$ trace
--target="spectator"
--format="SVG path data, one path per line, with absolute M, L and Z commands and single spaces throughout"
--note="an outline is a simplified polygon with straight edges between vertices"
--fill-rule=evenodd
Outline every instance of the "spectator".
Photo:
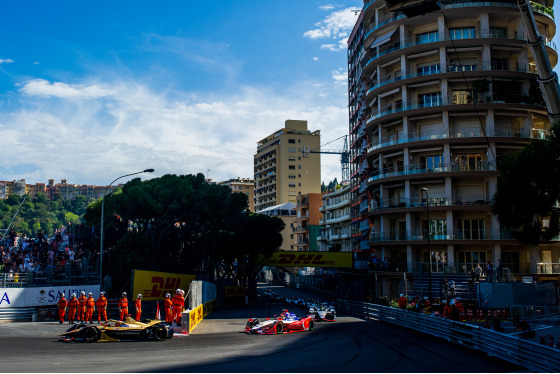
M 479 263 L 478 263 L 475 269 L 475 278 L 476 282 L 480 282 L 480 278 L 482 273 L 482 269 Z
M 492 261 L 488 261 L 486 266 L 487 276 L 488 282 L 493 282 L 493 278 L 494 272 L 493 266 L 491 262 Z
M 502 258 L 498 259 L 497 274 L 497 280 L 498 282 L 502 282 L 504 277 L 504 266 L 501 259 Z
M 444 277 L 441 287 L 444 297 L 448 297 L 449 288 L 448 281 L 446 277 Z
M 404 294 L 400 294 L 400 296 L 398 300 L 398 305 L 400 309 L 406 310 L 406 309 L 408 302 Z
M 450 279 L 448 283 L 448 286 L 450 297 L 455 298 L 456 294 L 455 282 L 451 279 Z

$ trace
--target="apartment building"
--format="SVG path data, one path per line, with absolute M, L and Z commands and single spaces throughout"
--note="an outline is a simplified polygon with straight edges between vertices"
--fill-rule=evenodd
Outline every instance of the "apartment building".
M 220 182 L 221 185 L 226 185 L 230 187 L 233 193 L 242 193 L 246 194 L 248 198 L 249 208 L 250 212 L 254 212 L 254 180 L 247 178 L 239 178 L 234 179 L 230 179 L 226 181 Z
M 291 224 L 292 230 L 296 237 L 295 246 L 295 250 L 305 252 L 318 250 L 317 243 L 317 238 L 320 233 L 321 213 L 320 208 L 322 204 L 322 194 L 320 193 L 300 194 L 297 199 L 297 204 L 295 208 L 296 216 Z
M 22 196 L 29 192 L 29 198 L 33 198 L 40 194 L 44 194 L 47 199 L 54 199 L 57 194 L 60 194 L 63 199 L 73 200 L 78 196 L 84 196 L 96 199 L 102 198 L 107 186 L 80 185 L 70 184 L 65 178 L 59 183 L 55 183 L 54 179 L 49 179 L 48 184 L 43 183 L 27 184 L 25 179 L 11 181 L 0 181 L 0 199 L 6 199 L 11 194 L 16 194 Z M 112 193 L 118 188 L 122 188 L 122 184 L 109 187 L 107 193 Z
M 537 250 L 523 245 L 512 237 L 507 228 L 501 226 L 491 208 L 502 159 L 525 146 L 533 139 L 542 138 L 550 128 L 546 107 L 537 83 L 537 70 L 527 42 L 525 28 L 515 1 L 490 1 L 442 0 L 443 10 L 411 18 L 388 10 L 384 0 L 364 0 L 364 6 L 348 42 L 349 131 L 350 137 L 352 246 L 355 251 L 363 251 L 364 259 L 374 254 L 377 258 L 401 262 L 408 271 L 421 271 L 430 263 L 434 272 L 466 273 L 478 263 L 496 262 L 500 258 L 516 278 L 529 274 L 552 272 L 553 267 L 541 264 L 560 263 L 558 246 L 554 243 L 543 245 Z M 553 67 L 558 61 L 556 46 L 551 42 L 556 30 L 551 3 L 539 0 L 532 3 L 538 28 L 546 41 L 546 49 Z
M 254 156 L 255 210 L 260 211 L 266 208 L 289 202 L 296 205 L 299 194 L 320 193 L 321 183 L 321 167 L 319 154 L 309 153 L 304 157 L 303 151 L 307 149 L 311 150 L 320 148 L 320 131 L 309 131 L 307 121 L 297 120 L 285 120 L 285 127 L 277 131 L 258 142 L 257 151 Z
M 322 196 L 322 205 L 319 210 L 322 214 L 320 236 L 317 238 L 319 251 L 337 251 L 348 252 L 352 251 L 351 230 L 351 217 L 350 213 L 351 205 L 351 186 L 348 182 L 337 188 L 334 192 L 327 193 Z

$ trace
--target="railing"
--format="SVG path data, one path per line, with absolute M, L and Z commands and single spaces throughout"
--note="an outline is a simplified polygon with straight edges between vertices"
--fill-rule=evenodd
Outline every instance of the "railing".
M 429 235 L 431 241 L 456 240 L 472 241 L 473 240 L 513 240 L 514 238 L 510 230 L 505 229 L 487 230 L 453 230 L 451 233 L 445 232 L 440 233 L 431 231 Z M 374 232 L 370 233 L 370 241 L 375 242 L 406 241 L 423 241 L 428 239 L 428 234 L 427 230 L 403 230 L 401 231 L 396 231 Z
M 490 205 L 492 202 L 485 200 L 482 196 L 468 195 L 453 195 L 452 199 L 448 200 L 444 197 L 439 197 L 429 198 L 428 202 L 429 206 L 437 207 L 438 206 L 460 206 L 471 205 L 475 206 Z M 409 198 L 402 198 L 398 200 L 392 199 L 384 199 L 379 203 L 373 199 L 371 206 L 371 210 L 374 211 L 388 209 L 400 209 L 405 208 L 426 207 L 426 200 L 422 197 L 413 197 Z
M 560 356 L 557 349 L 535 343 L 518 337 L 465 323 L 447 320 L 437 317 L 369 303 L 347 301 L 338 299 L 337 304 L 337 311 L 367 319 L 385 322 L 433 336 L 461 345 L 467 348 L 478 350 L 537 372 L 557 372 L 560 367 Z
M 99 283 L 99 273 L 94 271 L 90 271 L 86 265 L 83 269 L 77 266 L 59 270 L 32 272 L 8 273 L 0 273 L 0 287 L 9 288 L 22 288 L 29 287 L 52 286 L 75 285 L 87 285 Z
M 364 68 L 371 64 L 371 62 L 385 55 L 398 50 L 422 45 L 431 43 L 454 40 L 481 39 L 491 38 L 517 40 L 526 40 L 524 33 L 518 33 L 515 31 L 507 30 L 504 32 L 500 30 L 486 30 L 474 29 L 467 35 L 463 35 L 459 38 L 452 37 L 446 32 L 440 32 L 434 33 L 427 39 L 413 37 L 384 45 L 380 47 L 378 53 L 374 53 L 372 57 L 365 63 Z
M 434 167 L 428 167 L 422 164 L 413 164 L 395 168 L 386 168 L 381 171 L 377 170 L 371 173 L 368 182 L 391 177 L 413 175 L 417 174 L 432 173 L 457 172 L 458 171 L 495 171 L 497 168 L 488 161 L 479 161 L 475 166 L 462 165 L 455 163 L 445 164 L 441 163 Z
M 371 152 L 384 147 L 395 145 L 421 141 L 436 140 L 454 138 L 494 137 L 511 137 L 532 139 L 545 139 L 549 132 L 548 130 L 530 129 L 525 129 L 501 128 L 483 131 L 480 127 L 470 127 L 472 128 L 450 129 L 448 133 L 441 130 L 435 130 L 423 131 L 419 134 L 415 132 L 409 132 L 408 135 L 403 134 L 398 137 L 392 136 L 385 137 L 380 140 L 375 138 L 368 146 L 367 152 Z

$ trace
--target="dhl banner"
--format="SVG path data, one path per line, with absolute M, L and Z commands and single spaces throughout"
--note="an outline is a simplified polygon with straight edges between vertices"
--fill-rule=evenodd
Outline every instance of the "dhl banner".
M 213 311 L 215 300 L 208 302 L 200 305 L 196 308 L 192 310 L 183 312 L 182 315 L 182 322 L 184 321 L 186 323 L 182 323 L 182 332 L 187 334 L 191 332 L 207 315 Z
M 167 292 L 174 296 L 176 289 L 182 289 L 187 292 L 191 281 L 195 280 L 195 275 L 147 271 L 139 270 L 134 270 L 133 281 L 133 297 L 135 298 L 137 294 L 142 294 L 144 300 L 148 301 L 153 300 L 160 300 L 164 298 Z
M 264 265 L 265 266 L 305 267 L 327 267 L 348 268 L 352 268 L 352 254 L 349 252 L 298 252 L 282 251 L 280 252 L 275 252 Z

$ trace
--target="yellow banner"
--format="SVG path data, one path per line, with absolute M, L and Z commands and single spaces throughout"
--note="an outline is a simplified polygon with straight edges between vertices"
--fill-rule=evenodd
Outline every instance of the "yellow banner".
M 189 312 L 188 333 L 192 332 L 192 331 L 207 315 L 213 311 L 214 307 L 214 301 L 211 301 L 201 305 Z
M 265 263 L 265 266 L 275 266 L 298 267 L 327 267 L 350 268 L 352 267 L 352 254 L 349 252 L 296 252 L 284 251 L 282 252 L 275 252 L 271 258 Z
M 182 289 L 187 292 L 190 282 L 196 279 L 194 275 L 172 273 L 158 272 L 138 270 L 134 270 L 133 296 L 135 300 L 137 294 L 142 294 L 144 300 L 148 301 L 153 300 L 159 300 L 164 299 L 167 292 L 174 296 L 176 289 Z

